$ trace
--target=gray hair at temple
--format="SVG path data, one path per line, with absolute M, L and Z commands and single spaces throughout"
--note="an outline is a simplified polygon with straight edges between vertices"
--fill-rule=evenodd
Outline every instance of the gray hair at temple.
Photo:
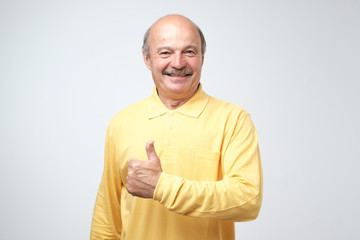
M 144 35 L 142 50 L 144 55 L 148 57 L 150 57 L 149 50 L 149 37 L 152 25 L 146 32 Z M 193 23 L 197 29 L 199 33 L 201 41 L 201 51 L 202 55 L 204 55 L 206 51 L 206 43 L 205 38 L 201 30 L 197 25 Z

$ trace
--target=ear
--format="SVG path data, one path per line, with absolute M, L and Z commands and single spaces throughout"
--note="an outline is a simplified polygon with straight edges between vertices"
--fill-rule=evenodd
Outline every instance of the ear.
M 145 64 L 147 68 L 151 71 L 150 56 L 147 56 L 147 55 L 143 53 L 143 59 Z
M 201 66 L 203 66 L 204 62 L 204 55 L 202 55 L 202 61 Z

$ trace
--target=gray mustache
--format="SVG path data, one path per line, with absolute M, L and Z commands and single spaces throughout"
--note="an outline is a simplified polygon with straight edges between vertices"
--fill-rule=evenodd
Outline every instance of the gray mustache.
M 193 73 L 193 71 L 189 69 L 183 68 L 181 69 L 165 69 L 162 73 L 166 75 L 177 76 L 181 76 L 192 75 Z

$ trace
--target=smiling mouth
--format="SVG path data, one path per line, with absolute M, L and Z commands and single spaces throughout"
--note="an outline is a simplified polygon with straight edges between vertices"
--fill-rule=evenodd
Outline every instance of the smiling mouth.
M 168 76 L 175 77 L 185 77 L 193 75 L 193 72 L 189 69 L 184 68 L 182 69 L 173 69 L 167 70 L 166 68 L 163 72 L 163 74 Z

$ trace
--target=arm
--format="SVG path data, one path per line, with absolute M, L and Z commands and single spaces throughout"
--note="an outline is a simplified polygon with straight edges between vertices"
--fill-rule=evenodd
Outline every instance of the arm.
M 104 166 L 104 170 L 95 205 L 92 222 L 90 238 L 91 240 L 102 239 L 120 239 L 122 223 L 121 224 L 120 207 L 120 203 L 121 179 L 118 173 L 118 167 L 115 160 L 115 146 L 111 137 L 111 133 L 108 127 L 106 136 L 105 153 Z
M 258 142 L 256 131 L 249 116 L 239 120 L 233 131 L 231 136 L 227 142 L 224 141 L 224 148 L 222 155 L 223 179 L 219 181 L 190 181 L 177 176 L 162 173 L 156 187 L 153 198 L 158 201 L 170 210 L 187 216 L 207 218 L 213 218 L 221 220 L 238 221 L 246 221 L 255 219 L 259 213 L 262 197 L 262 174 Z

